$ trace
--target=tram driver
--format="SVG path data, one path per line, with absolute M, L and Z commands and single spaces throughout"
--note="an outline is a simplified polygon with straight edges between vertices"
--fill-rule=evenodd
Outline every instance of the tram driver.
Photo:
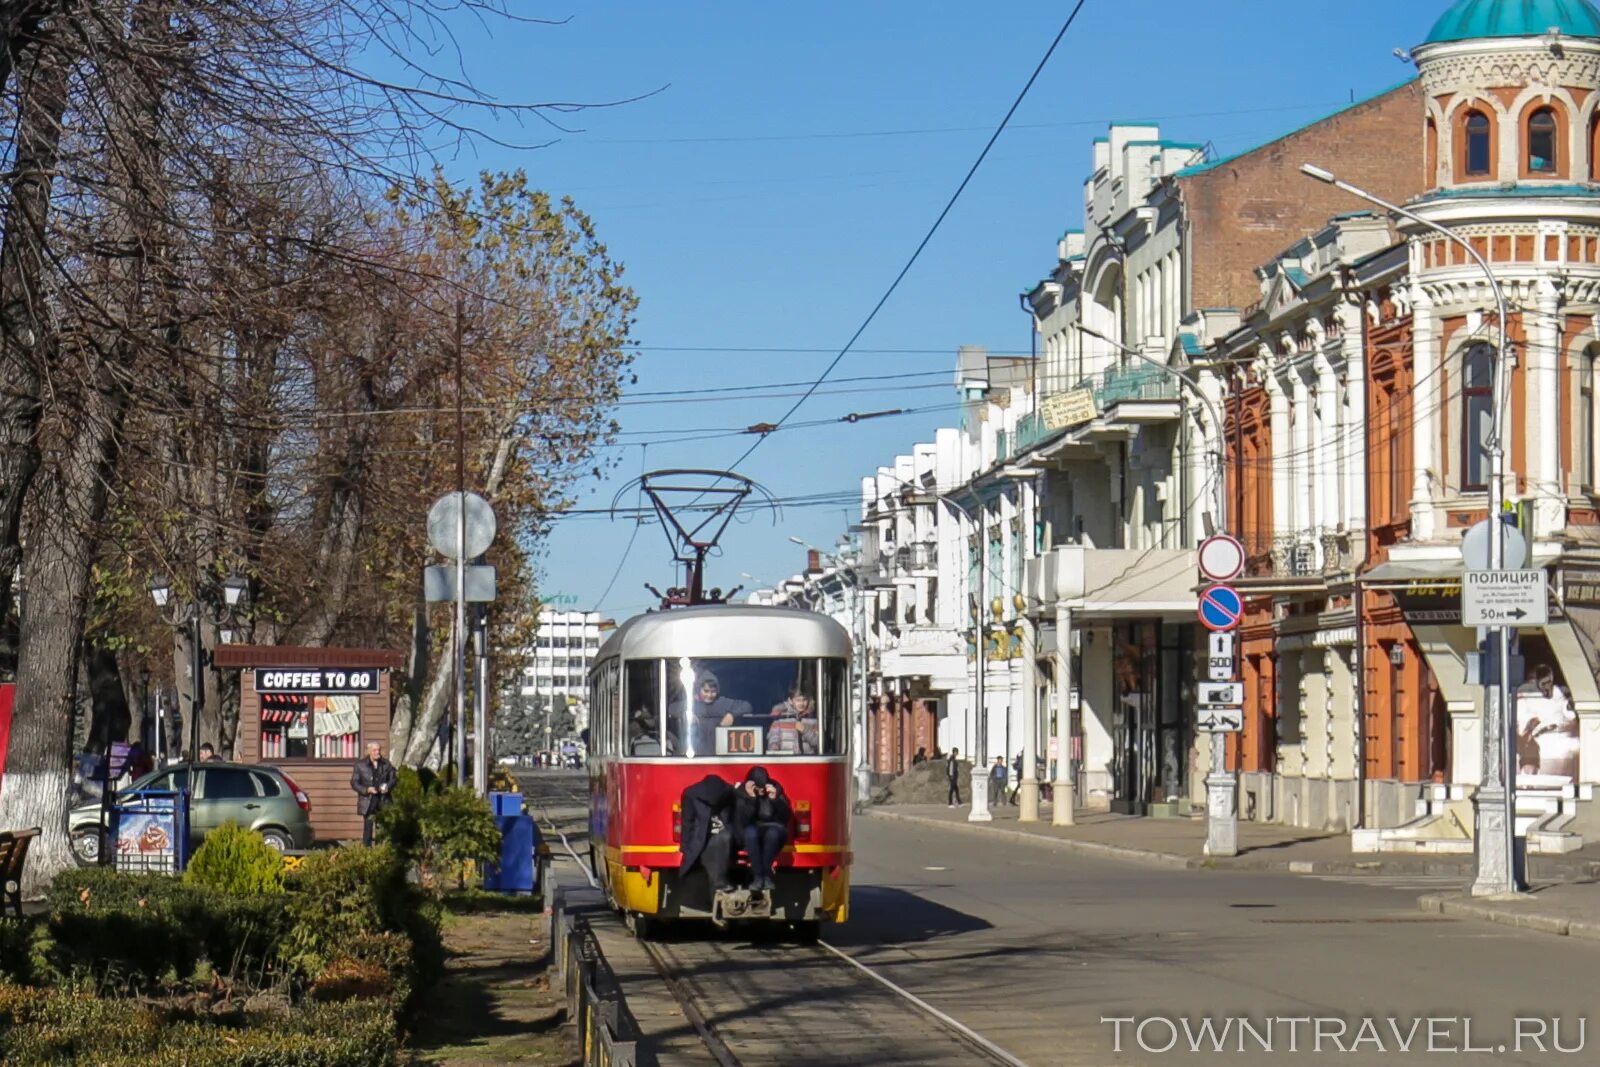
M 734 725 L 737 721 L 751 717 L 751 707 L 747 701 L 733 699 L 722 695 L 720 681 L 714 673 L 703 669 L 696 677 L 694 697 L 691 705 L 693 718 L 689 725 L 696 755 L 715 753 L 717 727 Z M 672 712 L 675 721 L 683 712 L 683 705 L 677 705 Z

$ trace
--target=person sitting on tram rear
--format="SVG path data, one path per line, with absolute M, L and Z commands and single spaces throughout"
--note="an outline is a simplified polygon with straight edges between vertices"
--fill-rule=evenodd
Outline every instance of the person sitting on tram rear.
M 749 771 L 736 793 L 734 804 L 734 824 L 738 838 L 745 848 L 752 872 L 751 889 L 757 891 L 775 890 L 774 871 L 777 859 L 789 837 L 789 826 L 793 809 L 783 788 L 764 768 L 757 766 Z
M 772 719 L 766 735 L 765 747 L 767 754 L 782 755 L 815 755 L 818 751 L 818 724 L 815 707 L 810 696 L 798 686 L 790 686 L 787 699 L 772 709 Z
M 679 868 L 679 878 L 685 877 L 698 863 L 706 872 L 713 893 L 731 889 L 730 874 L 734 842 L 733 822 L 735 789 L 718 775 L 708 775 L 699 782 L 685 789 L 681 798 L 681 841 L 682 861 Z

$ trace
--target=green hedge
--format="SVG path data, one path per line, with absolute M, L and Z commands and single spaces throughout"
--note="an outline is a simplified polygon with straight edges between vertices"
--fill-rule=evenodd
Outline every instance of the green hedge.
M 170 876 L 155 874 L 134 875 L 98 868 L 64 872 L 56 877 L 47 894 L 50 961 L 63 976 L 87 976 L 101 982 L 125 983 L 143 991 L 168 979 L 182 981 L 192 976 L 204 952 L 204 932 L 210 927 L 201 895 Z
M 317 852 L 307 858 L 291 882 L 288 897 L 291 926 L 282 946 L 285 960 L 312 982 L 335 962 L 357 956 L 374 936 L 388 935 L 388 945 L 375 955 L 389 960 L 395 957 L 394 945 L 404 942 L 408 971 L 395 977 L 395 986 L 414 992 L 432 985 L 443 971 L 444 952 L 439 930 L 440 914 L 439 904 L 407 879 L 405 864 L 393 849 L 384 845 Z
M 118 1067 L 391 1067 L 399 1061 L 394 1021 L 387 1002 L 373 1000 L 303 1006 L 282 1019 L 249 1029 L 168 1012 L 137 1001 L 100 998 L 80 993 L 0 985 L 0 1061 L 11 1067 L 51 1067 L 66 1063 L 114 1065 Z

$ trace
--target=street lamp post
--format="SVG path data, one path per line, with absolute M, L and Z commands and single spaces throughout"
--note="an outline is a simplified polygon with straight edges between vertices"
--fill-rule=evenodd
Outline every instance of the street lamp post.
M 200 742 L 200 719 L 205 700 L 203 666 L 205 657 L 203 646 L 203 625 L 206 604 L 199 598 L 190 602 L 180 610 L 171 601 L 172 588 L 167 578 L 158 575 L 150 580 L 149 589 L 153 602 L 170 624 L 180 631 L 189 629 L 190 645 L 189 668 L 191 687 L 188 758 L 197 761 Z M 248 594 L 248 580 L 237 576 L 231 576 L 222 583 L 223 607 L 222 621 L 230 624 L 236 611 Z M 231 636 L 231 629 L 222 629 L 218 634 Z
M 867 630 L 866 590 L 864 584 L 864 575 L 859 559 L 849 560 L 839 554 L 824 552 L 800 538 L 790 535 L 790 541 L 818 554 L 819 560 L 825 559 L 849 575 L 854 591 L 852 598 L 852 635 L 857 663 L 852 664 L 855 671 L 857 711 L 853 725 L 854 741 L 857 753 L 855 772 L 858 799 L 865 804 L 871 797 L 871 766 L 868 749 L 870 742 L 867 714 L 867 680 L 868 656 L 866 644 Z M 759 582 L 753 575 L 744 573 L 743 577 Z
M 1476 798 L 1475 848 L 1478 864 L 1471 895 L 1486 896 L 1519 893 L 1523 887 L 1515 848 L 1515 794 L 1514 707 L 1511 700 L 1509 638 L 1506 626 L 1487 627 L 1496 667 L 1494 680 L 1485 683 L 1482 746 L 1482 774 Z M 1472 244 L 1455 231 L 1342 180 L 1324 168 L 1303 163 L 1302 173 L 1437 233 L 1463 249 L 1484 275 L 1496 301 L 1497 331 L 1492 398 L 1493 409 L 1488 454 L 1490 527 L 1488 565 L 1491 572 L 1505 569 L 1505 526 L 1500 520 L 1505 504 L 1505 440 L 1509 430 L 1507 366 L 1509 362 L 1507 307 L 1504 292 L 1488 262 Z
M 1224 733 L 1213 731 L 1210 738 L 1210 767 L 1206 778 L 1208 822 L 1204 854 L 1211 856 L 1234 856 L 1238 852 L 1237 795 L 1236 773 L 1227 769 Z M 1074 323 L 1078 330 L 1107 343 L 1173 377 L 1189 389 L 1205 408 L 1219 437 L 1225 425 L 1217 408 L 1196 380 L 1182 370 L 1168 365 L 1079 323 Z M 1211 479 L 1214 497 L 1215 521 L 1220 527 L 1226 527 L 1225 491 L 1221 453 L 1212 449 L 1211 455 L 1215 465 Z M 1058 635 L 1058 640 L 1065 640 L 1065 635 Z

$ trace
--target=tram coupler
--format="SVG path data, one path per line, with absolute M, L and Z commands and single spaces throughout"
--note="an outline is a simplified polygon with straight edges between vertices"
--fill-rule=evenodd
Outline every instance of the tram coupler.
M 755 893 L 745 888 L 718 890 L 714 896 L 712 908 L 712 919 L 715 925 L 723 928 L 730 920 L 771 918 L 773 904 L 771 892 Z

